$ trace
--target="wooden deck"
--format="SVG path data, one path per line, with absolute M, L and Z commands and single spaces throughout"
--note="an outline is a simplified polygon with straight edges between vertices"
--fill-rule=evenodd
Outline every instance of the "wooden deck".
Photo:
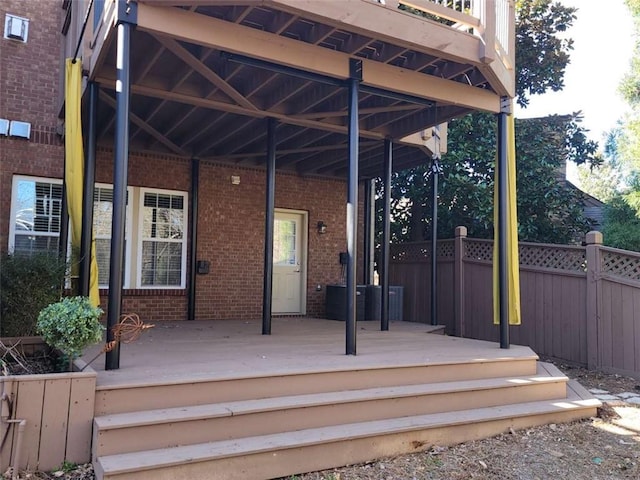
M 273 319 L 272 336 L 262 336 L 260 321 L 206 321 L 160 322 L 152 329 L 145 331 L 137 342 L 121 346 L 120 370 L 104 371 L 104 354 L 91 363 L 91 367 L 98 372 L 98 386 L 130 385 L 140 383 L 157 383 L 178 380 L 213 378 L 217 379 L 277 375 L 332 370 L 368 369 L 381 367 L 478 362 L 493 360 L 538 359 L 529 347 L 513 346 L 508 350 L 500 350 L 497 343 L 428 334 L 438 328 L 429 325 L 407 322 L 391 322 L 389 331 L 381 332 L 377 322 L 358 322 L 358 356 L 345 356 L 345 326 L 343 322 L 314 318 L 286 317 Z M 96 347 L 87 351 L 83 359 L 90 360 L 98 351 Z
M 502 351 L 496 343 L 438 335 L 443 330 L 419 323 L 392 322 L 389 331 L 381 332 L 377 322 L 358 322 L 358 356 L 345 355 L 345 323 L 313 318 L 274 318 L 271 336 L 261 336 L 261 321 L 221 321 L 163 322 L 145 332 L 135 344 L 122 345 L 120 370 L 103 371 L 104 357 L 99 357 L 93 365 L 97 373 L 93 427 L 92 457 L 98 479 L 165 479 L 181 478 L 263 480 L 388 456 L 486 437 L 509 430 L 593 416 L 599 403 L 554 367 L 537 361 L 537 355 L 528 347 L 516 346 Z M 93 358 L 90 350 L 84 359 Z

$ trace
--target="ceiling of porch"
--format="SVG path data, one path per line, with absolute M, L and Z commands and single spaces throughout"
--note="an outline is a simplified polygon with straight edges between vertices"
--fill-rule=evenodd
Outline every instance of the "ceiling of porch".
M 192 43 L 171 36 L 135 29 L 131 43 L 131 149 L 135 151 L 154 152 L 248 166 L 264 165 L 267 139 L 266 117 L 274 117 L 279 121 L 276 131 L 278 169 L 294 171 L 304 175 L 346 176 L 348 165 L 347 135 L 348 115 L 348 91 L 343 80 L 327 77 L 315 77 L 307 72 L 290 67 L 278 68 L 266 62 L 205 45 Z M 290 40 L 413 71 L 493 92 L 490 84 L 477 67 L 340 28 L 292 13 L 254 4 L 247 6 L 184 6 L 173 9 L 176 15 L 243 26 Z M 394 139 L 394 169 L 399 170 L 429 161 L 431 152 L 422 145 L 421 131 L 472 110 L 451 102 L 435 101 L 363 86 L 359 97 L 360 153 L 360 172 L 363 179 L 381 175 L 383 160 L 383 138 Z M 105 55 L 95 71 L 95 78 L 101 84 L 99 116 L 99 144 L 112 144 L 114 132 L 116 42 L 110 39 Z M 415 134 L 411 140 L 404 137 Z

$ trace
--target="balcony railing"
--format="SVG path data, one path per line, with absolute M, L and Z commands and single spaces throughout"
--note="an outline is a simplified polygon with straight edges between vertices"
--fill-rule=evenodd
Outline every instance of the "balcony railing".
M 462 31 L 466 31 L 482 38 L 485 48 L 484 59 L 490 63 L 497 55 L 510 70 L 514 65 L 515 16 L 514 11 L 514 0 L 378 0 L 379 3 L 384 4 L 387 8 L 400 9 L 452 27 Z

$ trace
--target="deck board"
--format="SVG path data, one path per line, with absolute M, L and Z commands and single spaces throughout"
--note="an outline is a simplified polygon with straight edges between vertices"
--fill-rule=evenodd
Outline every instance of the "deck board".
M 434 329 L 430 325 L 408 322 L 390 322 L 390 331 L 380 332 L 378 322 L 358 322 L 358 356 L 345 355 L 345 326 L 343 322 L 313 318 L 287 317 L 273 319 L 272 336 L 262 336 L 260 321 L 204 321 L 158 322 L 154 328 L 144 332 L 136 343 L 121 345 L 120 370 L 104 371 L 104 355 L 99 356 L 90 366 L 98 372 L 97 388 L 160 382 L 281 375 L 331 370 L 368 369 L 383 367 L 454 363 L 538 358 L 529 347 L 515 346 L 502 351 L 497 343 L 428 334 Z M 93 358 L 100 347 L 96 345 L 85 353 L 85 360 Z

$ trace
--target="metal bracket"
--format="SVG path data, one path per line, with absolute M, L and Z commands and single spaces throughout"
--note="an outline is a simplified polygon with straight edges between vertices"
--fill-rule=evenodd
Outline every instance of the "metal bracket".
M 513 107 L 512 98 L 508 97 L 501 97 L 500 102 L 500 113 L 505 113 L 509 115 L 513 114 Z
M 434 157 L 432 159 L 432 163 L 430 169 L 432 174 L 442 174 L 443 172 L 443 168 L 439 161 L 440 157 L 436 157 L 434 153 Z
M 116 0 L 117 2 L 116 24 L 120 24 L 125 23 L 132 25 L 137 26 L 138 4 L 136 0 Z
M 363 79 L 363 75 L 362 60 L 351 58 L 349 60 L 349 75 L 350 79 L 354 79 L 360 81 Z

